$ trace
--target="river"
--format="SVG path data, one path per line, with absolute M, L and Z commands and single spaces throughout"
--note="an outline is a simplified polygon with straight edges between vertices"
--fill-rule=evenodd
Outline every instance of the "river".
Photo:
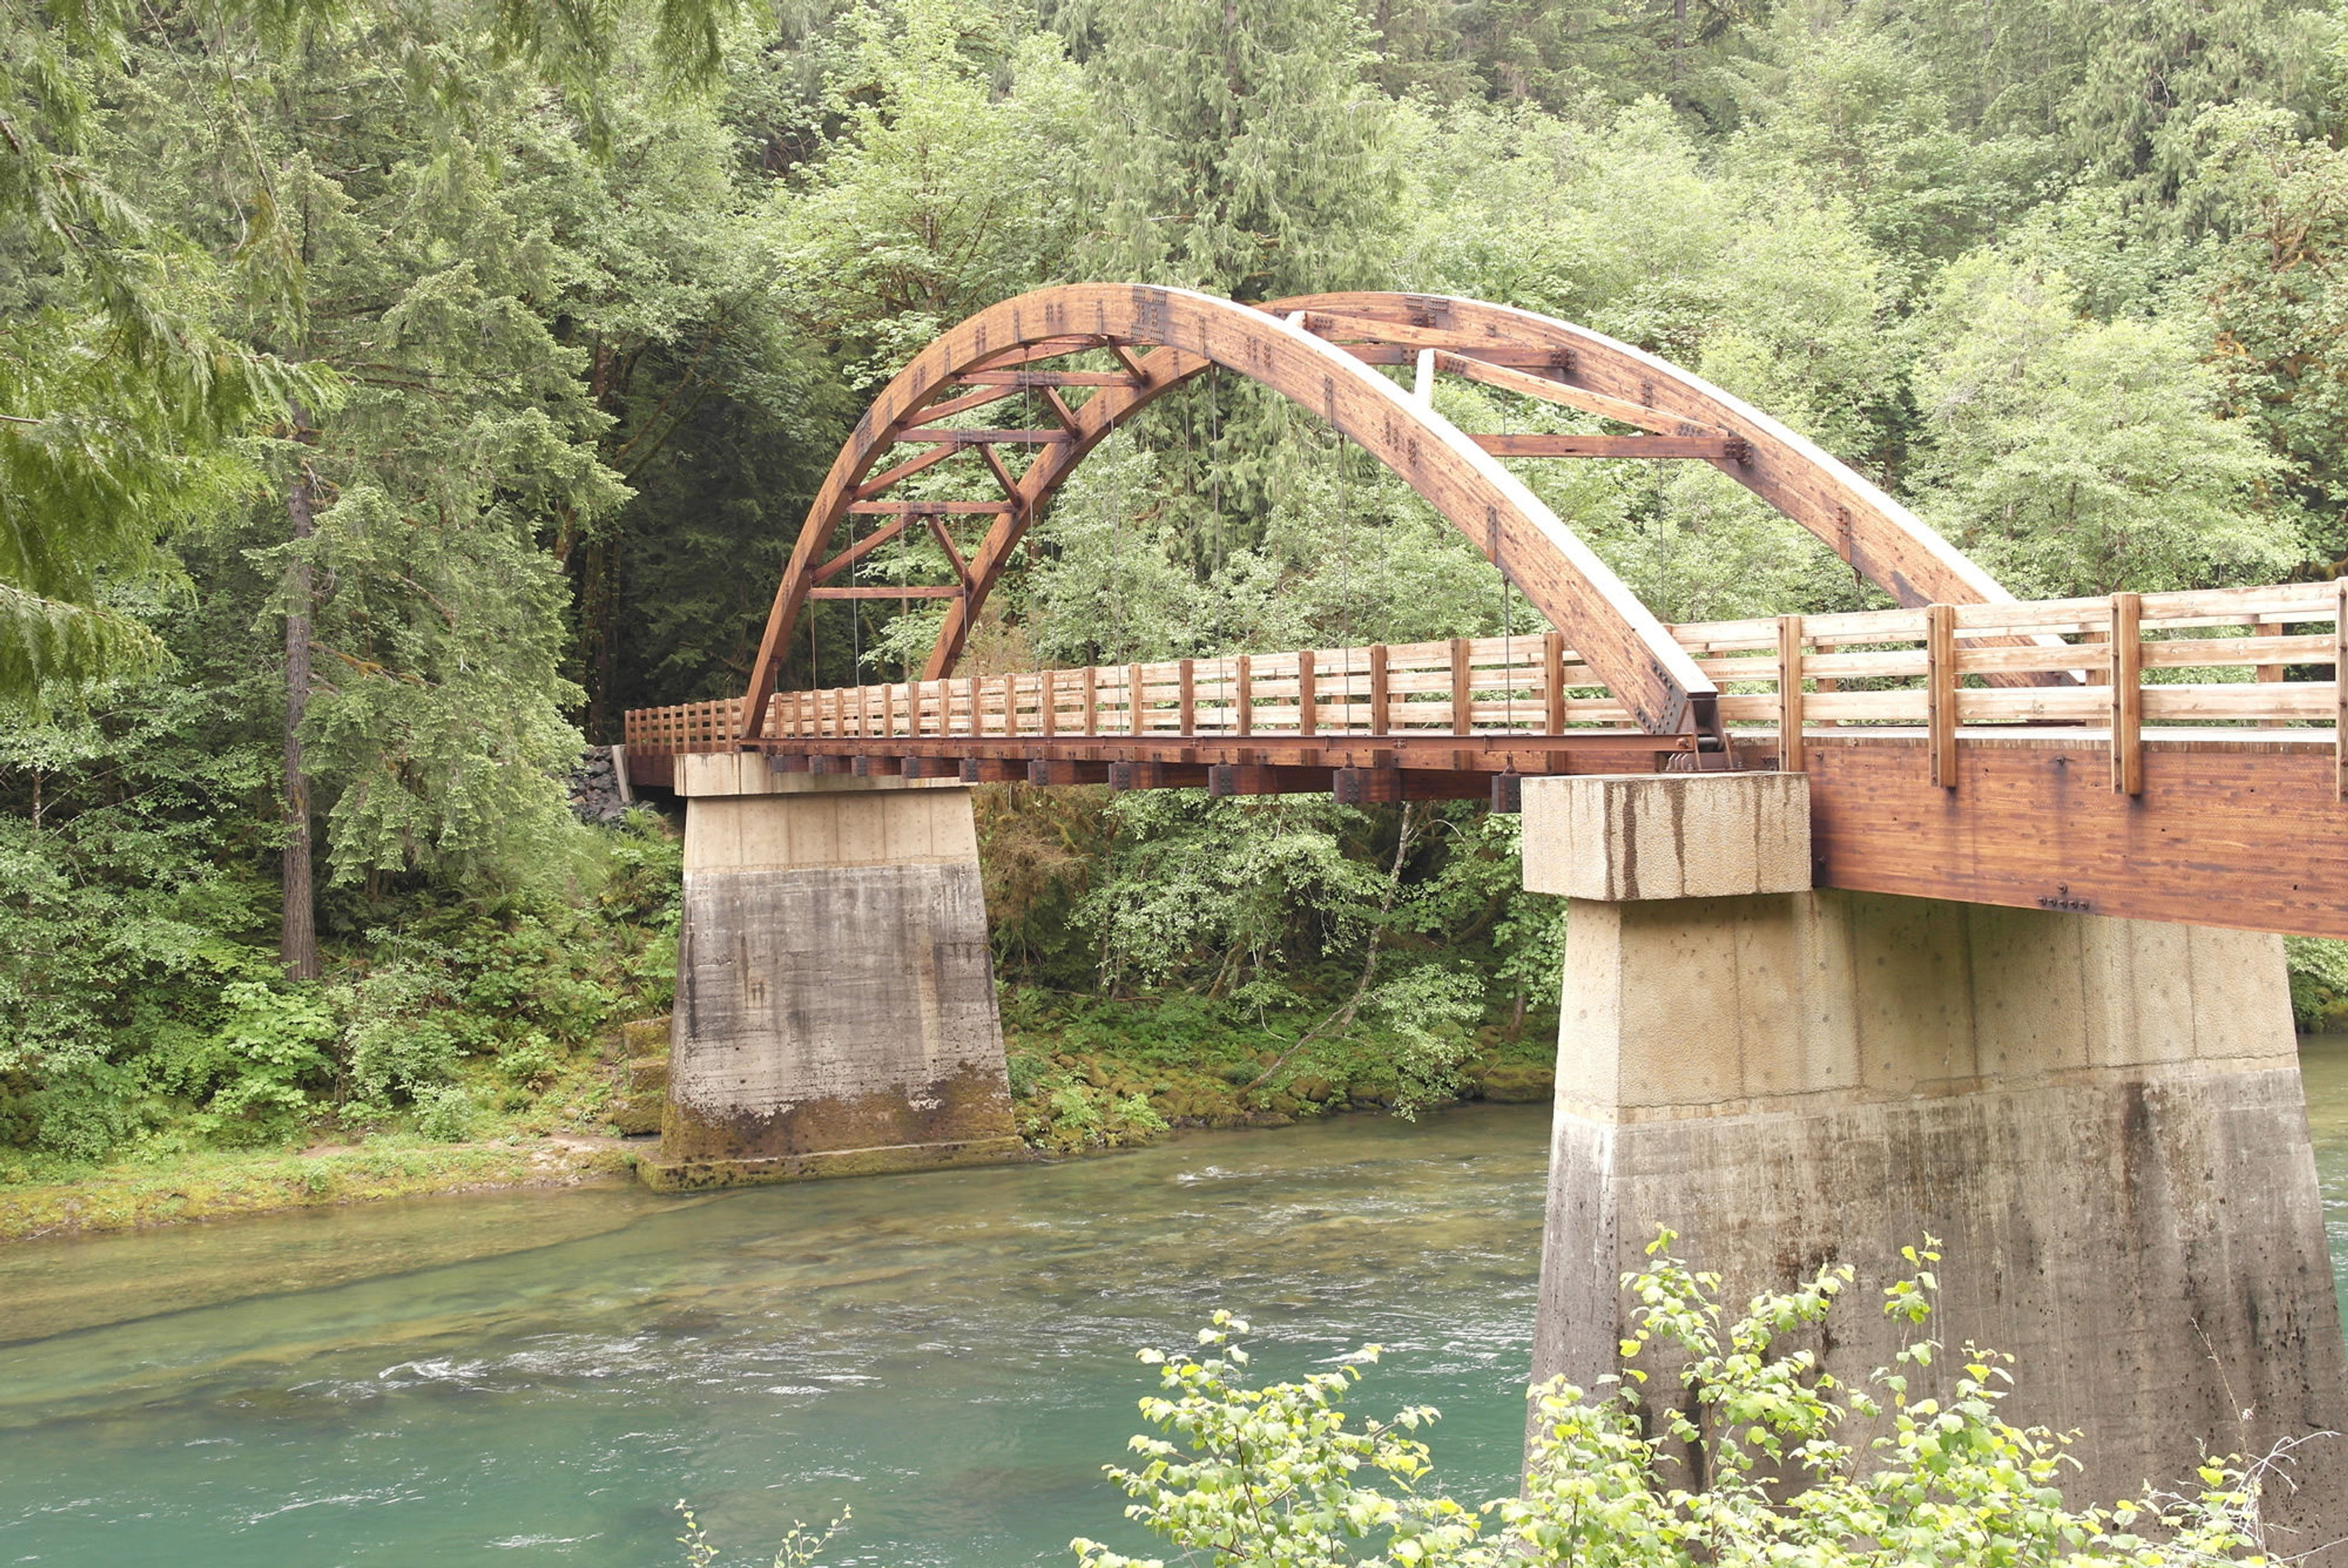
M 854 1512 L 826 1563 L 971 1568 L 1066 1561 L 1076 1533 L 1145 1549 L 1097 1467 L 1120 1458 L 1148 1382 L 1134 1348 L 1181 1341 L 1220 1304 L 1253 1319 L 1267 1375 L 1290 1375 L 1370 1340 L 1387 1348 L 1355 1401 L 1373 1414 L 1427 1402 L 1445 1411 L 1432 1439 L 1440 1476 L 1459 1494 L 1493 1495 L 1512 1486 L 1533 1316 L 1546 1143 L 1546 1109 L 1468 1106 L 1407 1123 L 1361 1116 L 1275 1132 L 1197 1135 L 1107 1159 L 667 1198 L 614 1189 L 449 1197 L 14 1247 L 0 1253 L 0 1562 L 184 1567 L 480 1563 L 681 1563 L 673 1502 L 690 1497 L 727 1564 L 764 1562 L 788 1524 Z M 2303 1060 L 2336 1265 L 2348 1259 L 2348 1037 L 2308 1041 Z

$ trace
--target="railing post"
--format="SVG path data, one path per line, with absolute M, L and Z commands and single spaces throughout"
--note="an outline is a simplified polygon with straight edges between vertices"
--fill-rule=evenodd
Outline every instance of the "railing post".
M 1472 692 L 1470 669 L 1470 650 L 1468 639 L 1454 638 L 1450 643 L 1452 732 L 1456 735 L 1469 734 L 1472 725 Z
M 1313 651 L 1307 650 L 1299 653 L 1299 736 L 1311 736 L 1317 733 L 1317 690 Z
M 1056 671 L 1047 669 L 1041 673 L 1039 693 L 1039 712 L 1041 733 L 1047 738 L 1056 734 Z
M 1129 733 L 1138 737 L 1145 733 L 1144 682 L 1143 666 L 1137 662 L 1128 666 Z
M 1952 605 L 1937 604 L 1927 606 L 1926 629 L 1929 735 L 1931 783 L 1939 788 L 1954 789 L 1957 785 L 1956 741 L 1958 676 L 1954 630 L 1955 609 Z
M 1390 725 L 1388 651 L 1385 644 L 1374 644 L 1368 649 L 1369 669 L 1370 734 L 1382 736 L 1388 733 Z
M 982 692 L 983 692 L 982 678 L 974 675 L 968 678 L 967 690 L 970 715 L 970 735 L 975 739 L 983 735 Z
M 1803 616 L 1787 615 L 1778 618 L 1779 772 L 1798 773 L 1806 771 L 1803 702 Z
M 2348 578 L 2336 580 L 2333 605 L 2335 627 L 2333 644 L 2335 745 L 2335 794 L 2338 799 L 2348 800 Z
M 1180 733 L 1189 736 L 1197 733 L 1195 712 L 1195 666 L 1193 659 L 1186 657 L 1179 661 L 1178 671 Z
M 1237 733 L 1245 736 L 1252 734 L 1253 704 L 1251 657 L 1244 654 L 1235 657 L 1237 688 L 1235 722 Z
M 1543 687 L 1545 723 L 1548 733 L 1556 734 L 1565 732 L 1567 712 L 1564 677 L 1564 638 L 1560 632 L 1549 632 L 1543 638 Z
M 1099 734 L 1098 718 L 1098 691 L 1100 671 L 1097 666 L 1085 669 L 1082 707 L 1082 722 L 1086 736 Z
M 2141 733 L 2142 718 L 2140 596 L 2133 592 L 2112 595 L 2110 612 L 2110 759 L 2112 789 L 2127 795 L 2143 794 Z

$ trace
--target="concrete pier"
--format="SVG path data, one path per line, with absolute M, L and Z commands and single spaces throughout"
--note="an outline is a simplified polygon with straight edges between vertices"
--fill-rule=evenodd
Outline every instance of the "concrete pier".
M 1524 788 L 1526 885 L 1571 898 L 1535 1374 L 1588 1386 L 1612 1371 L 1629 1317 L 1618 1283 L 1662 1224 L 1682 1234 L 1682 1255 L 1724 1275 L 1730 1305 L 1838 1260 L 1859 1273 L 1821 1347 L 1828 1370 L 1851 1380 L 1887 1362 L 1909 1329 L 1879 1312 L 1880 1287 L 1903 1271 L 1899 1248 L 1929 1234 L 1943 1240 L 1940 1310 L 1923 1331 L 1953 1348 L 1970 1340 L 2018 1358 L 2008 1419 L 2082 1432 L 2066 1495 L 2080 1505 L 2188 1479 L 2203 1453 L 2261 1452 L 2281 1438 L 2348 1430 L 2348 1377 L 2300 1082 L 2279 937 L 2070 914 L 1811 890 L 1804 780 L 1792 774 L 1528 779 Z M 2298 1532 L 2273 1544 L 2298 1553 L 2348 1532 L 2348 1439 L 2302 1448 L 2296 1496 L 2270 1494 L 2270 1514 Z
M 646 1181 L 661 1189 L 911 1170 L 1018 1158 L 1025 1151 L 1014 1132 L 968 790 L 953 784 L 774 774 L 755 753 L 682 757 L 677 792 L 687 799 L 683 917 L 661 1157 L 644 1169 Z

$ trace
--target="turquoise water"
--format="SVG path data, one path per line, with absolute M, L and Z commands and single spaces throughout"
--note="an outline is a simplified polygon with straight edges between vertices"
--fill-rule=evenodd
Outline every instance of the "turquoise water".
M 1473 1106 L 1410 1124 L 1363 1116 L 1279 1132 L 1200 1135 L 1113 1159 L 663 1199 L 627 1190 L 468 1196 L 0 1250 L 0 1562 L 88 1564 L 678 1563 L 672 1502 L 689 1496 L 729 1563 L 762 1563 L 790 1522 L 856 1515 L 826 1563 L 970 1567 L 1068 1561 L 1065 1543 L 1080 1532 L 1141 1549 L 1097 1467 L 1120 1457 L 1146 1381 L 1133 1348 L 1183 1339 L 1217 1304 L 1244 1310 L 1264 1334 L 1266 1371 L 1287 1375 L 1371 1339 L 1389 1348 L 1358 1401 L 1373 1412 L 1428 1401 L 1446 1411 L 1433 1446 L 1454 1490 L 1488 1496 L 1513 1485 L 1534 1307 L 1547 1120 L 1542 1109 Z M 2306 1041 L 2302 1061 L 2337 1271 L 2348 1276 L 2348 1036 Z
M 623 1190 L 462 1196 L 0 1250 L 0 1562 L 143 1565 L 682 1562 L 671 1504 L 689 1496 L 728 1563 L 763 1562 L 789 1523 L 855 1513 L 826 1563 L 902 1565 L 1063 1563 L 1077 1532 L 1143 1547 L 1097 1468 L 1122 1456 L 1147 1380 L 1133 1348 L 1186 1338 L 1217 1304 L 1245 1310 L 1264 1336 L 1267 1371 L 1287 1374 L 1373 1339 L 1389 1348 L 1362 1399 L 1374 1413 L 1429 1401 L 1447 1412 L 1434 1442 L 1445 1475 L 1483 1495 L 1512 1486 L 1534 1309 L 1547 1122 L 1545 1108 L 1463 1107 L 1412 1125 L 1367 1116 L 1276 1132 L 1194 1135 L 1152 1150 L 1067 1163 L 759 1189 L 676 1201 Z

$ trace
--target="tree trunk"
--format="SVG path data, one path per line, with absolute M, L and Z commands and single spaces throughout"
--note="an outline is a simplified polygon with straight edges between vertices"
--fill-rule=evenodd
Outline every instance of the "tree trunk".
M 286 707 L 283 737 L 283 787 L 286 836 L 283 860 L 283 911 L 279 958 L 289 979 L 315 979 L 320 972 L 314 917 L 309 794 L 299 733 L 312 684 L 311 638 L 312 569 L 305 559 L 292 567 L 285 629 Z M 289 487 L 287 507 L 293 539 L 304 542 L 313 535 L 313 476 L 305 464 Z

